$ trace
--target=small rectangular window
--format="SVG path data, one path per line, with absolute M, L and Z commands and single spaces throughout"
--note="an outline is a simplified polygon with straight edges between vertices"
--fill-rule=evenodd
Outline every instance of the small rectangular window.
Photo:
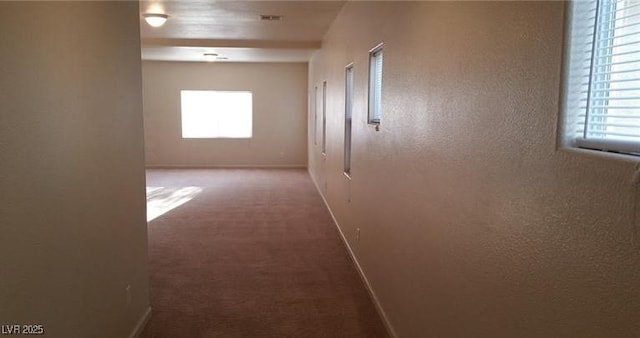
M 368 106 L 368 123 L 373 124 L 379 124 L 381 115 L 381 105 L 382 83 L 383 59 L 383 45 L 381 44 L 370 51 L 369 61 L 369 83 Z
M 322 92 L 322 154 L 326 155 L 326 140 L 327 122 L 326 116 L 327 94 L 327 81 L 323 81 Z
M 345 72 L 345 120 L 344 143 L 344 171 L 346 174 L 350 174 L 351 168 L 351 153 L 352 119 L 353 86 L 353 64 L 347 66 Z
M 217 91 L 195 90 L 181 90 L 181 110 L 182 138 L 252 138 L 252 93 L 241 91 Z
M 562 111 L 565 115 L 564 124 L 565 143 L 578 147 L 634 154 L 640 154 L 640 6 L 636 0 L 603 0 L 599 1 L 571 1 L 570 31 L 568 33 L 564 106 Z
M 317 133 L 318 125 L 318 103 L 319 105 L 318 98 L 318 88 L 316 85 L 314 88 L 314 94 L 313 107 L 314 111 L 313 118 L 313 135 L 314 145 L 317 145 L 317 141 L 318 131 Z

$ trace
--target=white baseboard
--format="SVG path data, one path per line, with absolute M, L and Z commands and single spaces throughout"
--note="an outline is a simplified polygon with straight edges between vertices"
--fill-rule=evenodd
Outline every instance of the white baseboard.
M 148 169 L 294 169 L 307 168 L 307 164 L 293 164 L 271 165 L 174 165 L 155 164 L 151 165 L 146 165 L 145 168 Z
M 391 338 L 397 338 L 397 335 L 391 324 L 389 319 L 379 301 L 355 255 L 346 238 L 340 226 L 327 201 L 311 172 L 308 172 L 311 179 L 315 186 L 332 218 L 335 225 L 341 237 L 343 243 L 347 249 L 349 255 L 366 287 L 366 288 L 383 323 L 387 331 Z
M 129 338 L 137 338 L 141 334 L 145 327 L 151 316 L 151 307 L 148 307 L 139 319 L 130 335 L 129 334 Z

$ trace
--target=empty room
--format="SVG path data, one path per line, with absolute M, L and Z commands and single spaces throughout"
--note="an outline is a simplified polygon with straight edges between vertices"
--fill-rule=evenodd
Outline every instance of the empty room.
M 544 1 L 245 1 L 0 1 L 0 335 L 62 337 L 402 337 L 640 337 L 640 27 L 640 3 L 634 0 Z

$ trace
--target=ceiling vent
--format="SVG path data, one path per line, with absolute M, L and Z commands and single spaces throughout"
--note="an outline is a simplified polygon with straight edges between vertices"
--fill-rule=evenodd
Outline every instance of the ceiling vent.
M 279 21 L 283 19 L 283 16 L 281 15 L 260 15 L 261 20 L 266 21 Z

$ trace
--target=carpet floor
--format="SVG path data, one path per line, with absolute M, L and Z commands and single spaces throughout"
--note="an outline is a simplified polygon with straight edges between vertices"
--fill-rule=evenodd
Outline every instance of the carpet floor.
M 152 315 L 141 337 L 369 337 L 388 337 L 383 324 L 350 258 L 330 215 L 306 171 L 301 169 L 197 169 L 157 170 L 147 171 L 148 203 L 153 205 L 156 215 L 149 223 L 149 255 Z

